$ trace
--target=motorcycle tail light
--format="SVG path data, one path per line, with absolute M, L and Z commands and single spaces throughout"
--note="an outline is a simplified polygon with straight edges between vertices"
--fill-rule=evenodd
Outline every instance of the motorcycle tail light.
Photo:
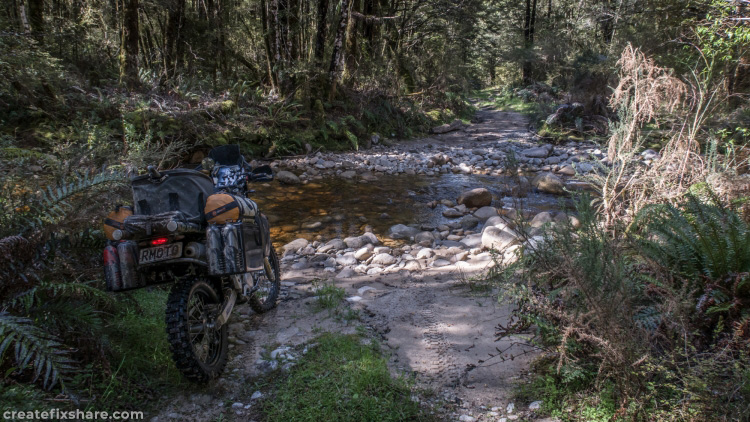
M 162 238 L 156 238 L 151 240 L 151 245 L 156 246 L 163 245 L 167 243 L 168 243 L 168 238 L 164 237 L 160 237 Z

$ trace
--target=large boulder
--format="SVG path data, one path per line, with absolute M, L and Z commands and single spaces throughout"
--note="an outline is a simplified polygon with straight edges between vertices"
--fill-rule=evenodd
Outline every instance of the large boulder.
M 301 179 L 293 173 L 289 171 L 279 171 L 275 177 L 280 183 L 290 185 L 296 185 L 301 184 Z
M 478 208 L 491 205 L 492 201 L 492 195 L 488 189 L 484 188 L 478 188 L 462 193 L 457 200 L 458 204 L 462 204 L 469 208 Z
M 490 226 L 484 229 L 482 233 L 482 245 L 486 248 L 501 251 L 510 246 L 515 245 L 520 243 L 516 235 L 508 230 L 504 230 L 498 227 Z
M 565 186 L 561 178 L 549 172 L 545 172 L 537 175 L 532 181 L 532 186 L 542 192 L 560 195 L 565 193 L 564 186 Z
M 393 239 L 409 239 L 416 235 L 420 230 L 416 228 L 410 227 L 402 224 L 398 224 L 389 228 L 388 232 L 388 236 Z

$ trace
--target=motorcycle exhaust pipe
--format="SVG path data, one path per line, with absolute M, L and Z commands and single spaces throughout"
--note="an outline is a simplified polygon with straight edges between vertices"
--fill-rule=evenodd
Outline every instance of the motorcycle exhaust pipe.
M 212 275 L 223 275 L 225 272 L 223 245 L 221 232 L 221 228 L 214 224 L 210 224 L 207 230 L 207 249 L 209 268 L 209 273 Z
M 143 286 L 141 279 L 136 270 L 137 268 L 137 250 L 136 243 L 132 241 L 124 241 L 117 244 L 117 252 L 119 257 L 120 269 L 122 280 L 122 288 L 126 289 L 130 289 Z
M 204 259 L 206 255 L 206 247 L 201 243 L 195 242 L 191 242 L 187 244 L 187 245 L 184 253 L 186 257 L 196 259 Z
M 104 248 L 103 254 L 104 272 L 105 274 L 106 290 L 112 292 L 122 290 L 123 286 L 122 274 L 120 268 L 120 261 L 117 248 L 111 245 L 109 245 Z

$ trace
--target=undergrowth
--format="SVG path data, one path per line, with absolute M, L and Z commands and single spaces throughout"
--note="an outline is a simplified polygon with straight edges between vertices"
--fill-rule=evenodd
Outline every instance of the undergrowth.
M 518 306 L 510 324 L 498 328 L 502 337 L 534 328 L 536 344 L 543 352 L 535 368 L 536 376 L 520 391 L 523 399 L 544 398 L 544 411 L 568 421 L 614 420 L 742 420 L 750 415 L 750 362 L 747 357 L 750 338 L 750 266 L 744 256 L 750 234 L 747 224 L 733 210 L 713 201 L 704 202 L 690 196 L 682 204 L 647 207 L 638 214 L 629 229 L 607 230 L 588 198 L 580 201 L 577 212 L 582 226 L 577 230 L 566 224 L 549 231 L 540 246 L 497 274 L 496 280 L 507 290 L 503 298 Z
M 362 337 L 327 333 L 316 339 L 315 346 L 292 368 L 288 377 L 279 381 L 271 397 L 263 403 L 263 410 L 269 422 L 280 421 L 370 421 L 374 422 L 389 421 L 433 421 L 438 419 L 421 408 L 418 402 L 412 400 L 412 384 L 404 378 L 393 378 L 388 369 L 387 360 L 381 353 L 377 343 L 364 344 Z

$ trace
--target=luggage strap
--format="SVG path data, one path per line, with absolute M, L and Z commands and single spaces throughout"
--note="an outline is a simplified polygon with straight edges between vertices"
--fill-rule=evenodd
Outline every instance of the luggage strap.
M 206 219 L 209 220 L 217 216 L 218 215 L 238 207 L 238 203 L 235 201 L 233 201 L 229 203 L 221 206 L 205 214 Z

